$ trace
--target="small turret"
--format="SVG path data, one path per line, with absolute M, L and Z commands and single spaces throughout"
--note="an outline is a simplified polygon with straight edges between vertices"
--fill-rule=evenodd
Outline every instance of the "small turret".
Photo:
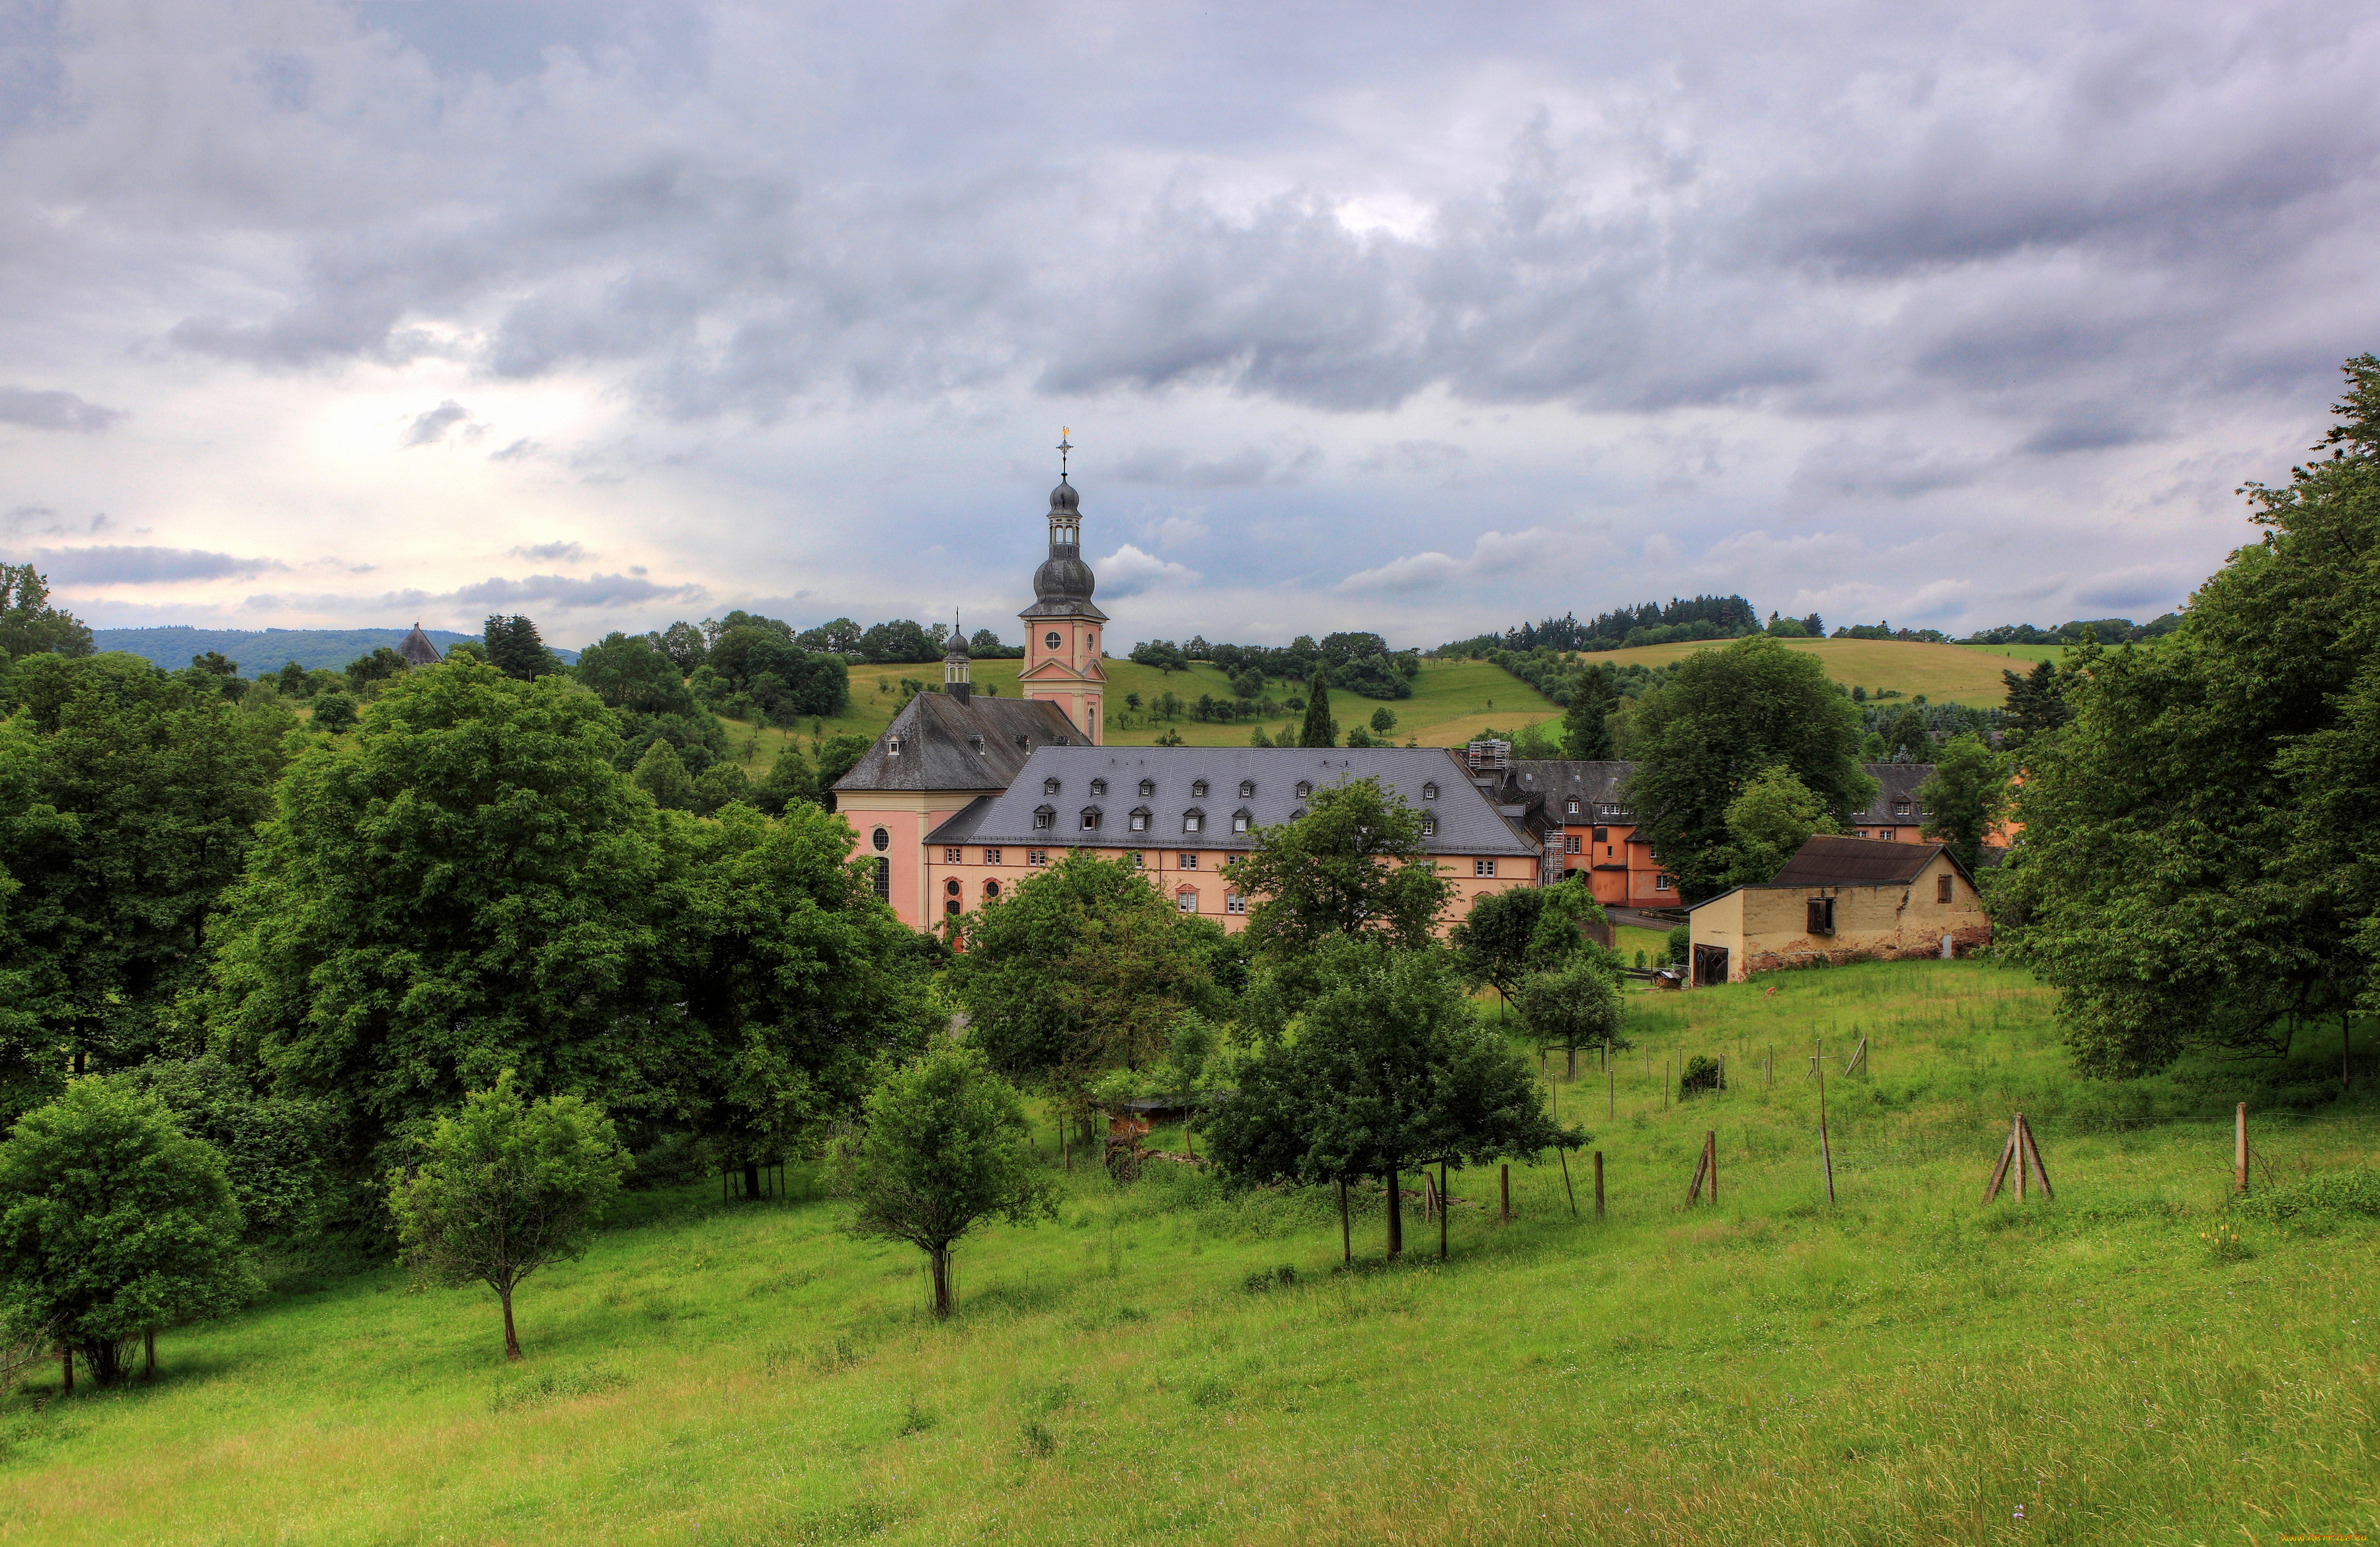
M 943 692 L 965 704 L 971 700 L 971 664 L 966 644 L 966 639 L 960 623 L 958 614 L 954 611 L 953 627 L 949 636 L 949 645 L 943 662 Z

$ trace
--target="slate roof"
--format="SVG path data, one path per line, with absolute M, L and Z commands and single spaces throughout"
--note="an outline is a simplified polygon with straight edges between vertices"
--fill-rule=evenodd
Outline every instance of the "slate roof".
M 1059 847 L 1248 849 L 1252 834 L 1232 832 L 1232 816 L 1245 809 L 1252 828 L 1280 824 L 1310 806 L 1310 791 L 1353 777 L 1374 777 L 1411 807 L 1433 814 L 1437 831 L 1423 843 L 1430 854 L 1534 857 L 1540 851 L 1471 781 L 1460 756 L 1440 749 L 1299 749 L 1043 746 L 1037 749 L 1004 792 L 973 801 L 933 831 L 928 843 Z M 1194 809 L 1203 813 L 1205 825 L 1196 834 L 1184 831 L 1184 816 Z M 1100 825 L 1087 832 L 1079 822 L 1087 806 L 1099 810 Z M 1135 810 L 1148 812 L 1148 828 L 1135 833 L 1129 820 Z M 1053 814 L 1050 827 L 1035 827 L 1034 813 L 1046 806 Z M 1104 794 L 1091 793 L 1093 780 L 1105 780 Z M 1195 781 L 1208 784 L 1204 797 L 1192 793 Z M 1240 795 L 1243 781 L 1254 784 L 1251 795 Z M 1296 794 L 1301 781 L 1310 787 L 1306 798 Z
M 1556 823 L 1590 825 L 1597 820 L 1615 822 L 1633 821 L 1633 815 L 1620 799 L 1620 785 L 1637 766 L 1634 762 L 1619 761 L 1517 760 L 1510 765 L 1509 781 L 1520 791 L 1544 797 L 1548 818 Z M 1569 798 L 1577 797 L 1583 809 L 1573 817 L 1566 810 Z M 1605 807 L 1619 807 L 1616 814 L 1605 815 Z
M 443 659 L 441 652 L 417 622 L 397 648 L 397 653 L 412 666 L 420 666 L 437 664 Z
M 1905 884 L 1914 880 L 1947 847 L 1940 844 L 1886 843 L 1835 835 L 1815 835 L 1809 839 L 1767 885 L 1776 887 Z
M 1007 787 L 1035 753 L 1054 743 L 1082 742 L 1083 737 L 1058 705 L 1040 700 L 923 692 L 904 707 L 859 761 L 832 787 L 837 791 L 892 790 L 999 790 Z
M 1878 797 L 1864 810 L 1851 814 L 1848 820 L 1855 824 L 1905 824 L 1921 822 L 1927 815 L 1915 797 L 1918 786 L 1934 773 L 1935 765 L 1912 763 L 1864 763 L 1864 771 L 1877 780 L 1880 787 Z M 1905 812 L 1897 809 L 1901 802 L 1908 805 Z

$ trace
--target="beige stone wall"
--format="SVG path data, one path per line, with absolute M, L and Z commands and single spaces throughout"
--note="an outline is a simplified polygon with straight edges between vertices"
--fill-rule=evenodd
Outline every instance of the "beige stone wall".
M 1950 936 L 1954 954 L 1962 955 L 1990 944 L 1991 929 L 1975 890 L 1945 856 L 1938 856 L 1909 884 L 1795 888 L 1747 887 L 1698 907 L 1692 915 L 1694 944 L 1724 946 L 1730 950 L 1729 977 L 1738 982 L 1759 971 L 1831 962 L 1940 956 L 1943 937 Z M 1809 899 L 1822 895 L 1835 898 L 1835 930 L 1831 935 L 1812 936 L 1807 931 Z M 1939 901 L 1939 881 L 1949 876 L 1952 899 Z

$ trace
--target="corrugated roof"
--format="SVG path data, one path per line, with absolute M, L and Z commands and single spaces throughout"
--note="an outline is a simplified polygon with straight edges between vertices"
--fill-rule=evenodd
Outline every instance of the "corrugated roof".
M 1051 743 L 1082 741 L 1083 737 L 1058 705 L 1041 700 L 973 696 L 964 702 L 951 693 L 925 692 L 913 697 L 858 761 L 832 787 L 838 791 L 889 790 L 999 790 L 1006 787 L 1032 755 Z
M 1879 885 L 1904 884 L 1914 880 L 1945 848 L 1945 845 L 1890 843 L 1832 835 L 1810 837 L 1771 881 L 1769 886 Z
M 1252 828 L 1278 824 L 1310 808 L 1312 790 L 1356 777 L 1373 777 L 1412 809 L 1429 810 L 1437 827 L 1423 847 L 1433 854 L 1536 857 L 1539 848 L 1470 783 L 1460 757 L 1439 749 L 1296 749 L 1045 746 L 1036 750 L 1008 789 L 954 814 L 930 834 L 928 843 L 1063 847 L 1245 849 L 1251 834 L 1232 832 L 1232 817 L 1245 810 Z M 1087 807 L 1099 810 L 1099 826 L 1086 831 L 1080 822 Z M 1185 817 L 1195 810 L 1205 819 L 1198 833 L 1185 831 Z M 1135 811 L 1146 811 L 1148 825 L 1135 832 L 1130 824 Z M 1052 824 L 1037 828 L 1034 815 L 1046 807 Z

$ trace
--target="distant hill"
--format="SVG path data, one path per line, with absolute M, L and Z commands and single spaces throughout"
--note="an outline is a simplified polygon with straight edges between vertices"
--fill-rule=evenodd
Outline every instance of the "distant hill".
M 395 648 L 410 629 L 407 627 L 346 629 L 212 629 L 176 626 L 141 628 L 97 628 L 92 631 L 97 651 L 130 652 L 168 670 L 188 667 L 193 657 L 213 650 L 237 664 L 242 676 L 253 677 L 277 672 L 285 662 L 295 660 L 301 667 L 338 670 L 380 646 Z M 424 632 L 443 652 L 455 642 L 479 640 L 480 635 L 426 628 Z M 555 653 L 567 663 L 576 663 L 577 652 L 558 649 Z

